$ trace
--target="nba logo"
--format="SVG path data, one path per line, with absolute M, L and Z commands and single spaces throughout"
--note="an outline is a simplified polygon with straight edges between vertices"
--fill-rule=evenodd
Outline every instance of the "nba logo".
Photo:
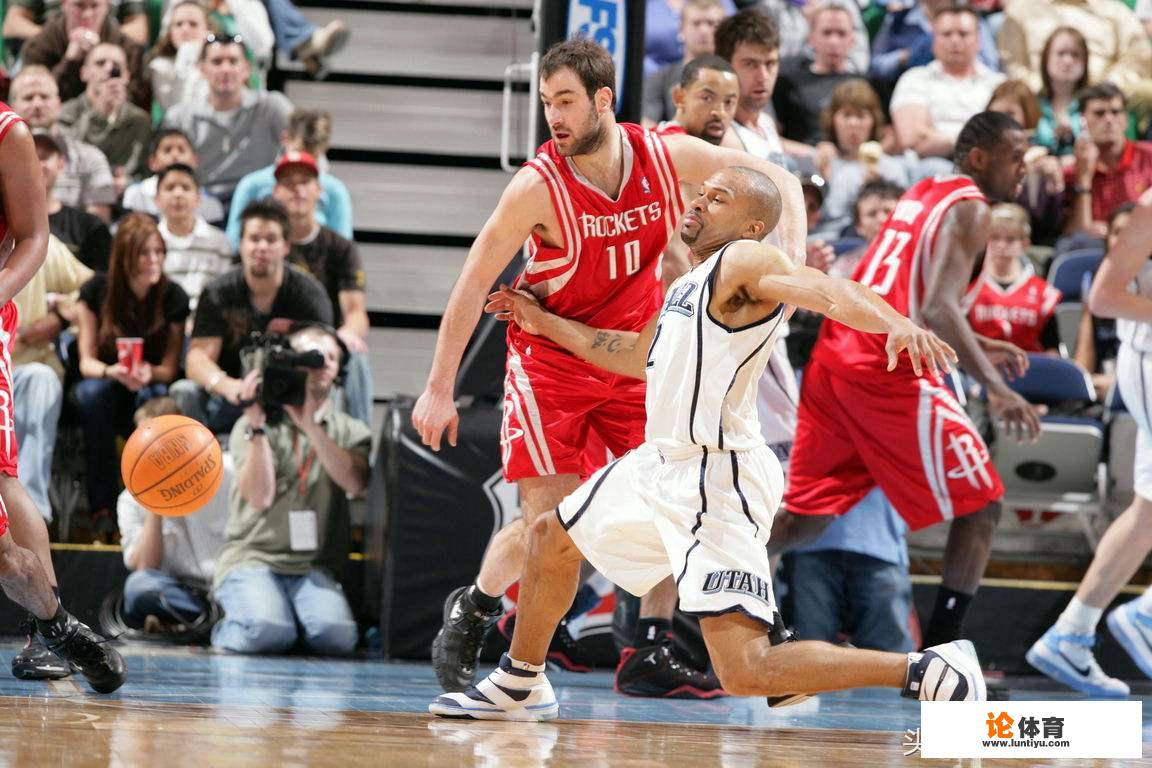
M 646 176 L 641 176 L 641 182 L 642 190 L 645 195 L 650 195 L 651 191 L 649 183 Z

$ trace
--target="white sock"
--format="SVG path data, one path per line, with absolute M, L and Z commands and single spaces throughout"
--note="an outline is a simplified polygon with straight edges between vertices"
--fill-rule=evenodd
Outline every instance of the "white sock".
M 1062 634 L 1095 635 L 1097 626 L 1103 613 L 1103 609 L 1090 606 L 1084 603 L 1074 596 L 1056 622 L 1057 631 Z

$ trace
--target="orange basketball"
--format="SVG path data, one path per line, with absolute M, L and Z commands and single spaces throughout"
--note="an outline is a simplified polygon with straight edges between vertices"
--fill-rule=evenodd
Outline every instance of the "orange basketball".
M 163 415 L 145 421 L 130 437 L 122 454 L 121 469 L 124 484 L 136 500 L 149 511 L 166 516 L 183 516 L 200 509 L 213 497 L 220 485 L 223 473 L 223 464 L 220 445 L 211 431 L 195 420 L 181 415 Z

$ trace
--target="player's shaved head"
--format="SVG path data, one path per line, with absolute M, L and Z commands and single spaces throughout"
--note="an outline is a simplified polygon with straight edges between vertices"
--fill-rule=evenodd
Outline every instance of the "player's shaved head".
M 735 166 L 724 170 L 719 173 L 724 174 L 736 185 L 735 193 L 744 202 L 746 212 L 749 218 L 763 222 L 764 228 L 761 237 L 770 232 L 778 225 L 782 212 L 782 199 L 778 186 L 766 175 L 749 167 Z
M 722 169 L 703 182 L 699 194 L 690 202 L 681 227 L 680 237 L 698 257 L 707 256 L 726 243 L 741 239 L 760 240 L 777 226 L 782 213 L 782 201 L 779 189 L 769 177 L 751 168 L 735 166 Z

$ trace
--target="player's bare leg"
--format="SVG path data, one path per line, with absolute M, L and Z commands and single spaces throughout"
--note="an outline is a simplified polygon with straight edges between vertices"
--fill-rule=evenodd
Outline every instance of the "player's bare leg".
M 9 528 L 15 542 L 20 546 L 31 551 L 36 555 L 44 569 L 50 587 L 57 587 L 57 579 L 51 558 L 50 541 L 47 526 L 41 513 L 16 477 L 0 474 L 0 498 L 4 498 L 4 504 L 9 516 Z
M 10 532 L 0 537 L 0 587 L 9 598 L 41 620 L 47 620 L 53 618 L 59 603 L 45 575 L 45 570 L 34 553 L 16 544 Z
M 515 660 L 536 666 L 545 664 L 549 644 L 556 628 L 572 603 L 579 585 L 581 554 L 554 514 L 540 515 L 532 525 L 529 538 L 529 546 L 518 604 L 518 617 L 509 654 Z
M 770 557 L 782 554 L 794 548 L 811 542 L 818 538 L 835 519 L 834 515 L 799 515 L 780 509 L 775 516 L 767 548 Z
M 483 589 L 475 585 L 459 588 L 450 594 L 445 604 L 443 627 L 434 640 L 432 650 L 433 667 L 444 691 L 464 691 L 475 679 L 477 661 L 486 635 L 503 613 L 501 596 L 520 577 L 525 560 L 523 537 L 521 533 L 519 558 L 514 562 L 499 563 L 494 561 L 501 557 L 516 555 L 516 529 L 486 551 L 482 569 Z M 522 479 L 518 483 L 524 522 L 517 527 L 520 532 L 525 531 L 540 516 L 553 513 L 560 502 L 580 485 L 579 475 L 566 474 Z M 571 594 L 561 613 L 566 612 L 572 601 Z
M 937 593 L 936 604 L 924 637 L 924 646 L 932 646 L 959 639 L 961 635 L 963 618 L 984 574 L 990 556 L 992 539 L 1000 517 L 1001 505 L 997 500 L 976 512 L 952 521 L 944 553 L 941 586 Z
M 37 630 L 49 649 L 66 661 L 77 667 L 97 692 L 108 693 L 120 687 L 126 681 L 126 669 L 121 657 L 106 641 L 64 610 L 49 584 L 44 568 L 34 553 L 16 544 L 9 531 L 0 536 L 0 587 L 8 597 L 35 616 Z
M 670 576 L 658 584 L 649 592 L 640 598 L 639 618 L 642 623 L 646 619 L 661 619 L 671 622 L 677 604 L 678 596 L 675 580 Z M 658 641 L 658 636 L 645 637 L 646 644 L 653 644 Z
M 1152 502 L 1137 495 L 1129 506 L 1114 520 L 1100 540 L 1093 559 L 1074 597 L 1051 628 L 1032 645 L 1025 657 L 1031 665 L 1054 679 L 1082 692 L 1098 696 L 1127 696 L 1130 692 L 1127 684 L 1106 674 L 1099 666 L 1093 654 L 1098 625 L 1104 611 L 1125 584 L 1129 582 L 1152 548 Z M 1150 597 L 1146 591 L 1145 596 L 1125 604 L 1108 615 L 1107 622 L 1113 636 L 1147 675 L 1152 668 L 1152 660 L 1147 651 L 1148 638 L 1152 637 L 1152 612 L 1146 607 Z
M 486 719 L 538 720 L 554 718 L 558 711 L 555 696 L 544 674 L 546 659 L 551 638 L 574 598 L 578 587 L 582 556 L 555 514 L 538 514 L 530 525 L 528 550 L 518 603 L 518 615 L 510 650 L 502 659 L 498 668 L 475 686 L 463 692 L 451 692 L 437 698 L 429 708 L 432 713 L 447 717 Z
M 46 579 L 58 599 L 57 580 L 52 561 L 47 526 L 41 513 L 16 477 L 0 474 L 0 496 L 4 501 L 9 517 L 9 530 L 15 543 L 34 554 L 43 568 Z M 30 613 L 22 623 L 21 628 L 26 638 L 25 647 L 12 658 L 11 667 L 13 675 L 18 678 L 28 680 L 60 679 L 71 674 L 71 668 L 45 647 L 37 634 L 34 622 Z
M 484 594 L 497 598 L 503 595 L 511 585 L 521 578 L 527 548 L 526 541 L 526 529 L 523 517 L 513 521 L 496 533 L 485 553 L 475 585 Z
M 1132 578 L 1152 548 L 1152 502 L 1137 495 L 1129 505 L 1111 524 L 1100 540 L 1093 559 L 1076 593 L 1076 598 L 1086 605 L 1101 609 L 1106 608 L 1121 590 Z
M 725 695 L 716 676 L 695 668 L 677 652 L 672 642 L 672 622 L 679 595 L 675 581 L 670 575 L 641 598 L 637 625 L 632 644 L 622 650 L 616 671 L 615 688 L 618 693 L 644 697 L 706 699 Z
M 791 692 L 814 693 L 860 687 L 878 686 L 904 688 L 904 695 L 925 700 L 984 700 L 985 686 L 978 662 L 971 653 L 970 644 L 946 644 L 923 653 L 901 654 L 845 648 L 818 641 L 799 641 L 770 646 L 765 625 L 747 616 L 734 612 L 721 616 L 700 619 L 704 638 L 725 689 L 736 695 L 776 697 Z

